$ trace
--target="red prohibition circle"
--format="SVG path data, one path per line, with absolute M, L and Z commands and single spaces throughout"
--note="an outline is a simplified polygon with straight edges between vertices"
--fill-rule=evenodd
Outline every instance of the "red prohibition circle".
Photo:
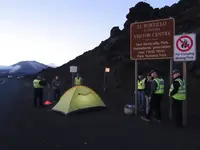
M 193 45 L 193 41 L 191 37 L 186 35 L 184 36 L 179 37 L 177 41 L 176 42 L 176 46 L 178 50 L 182 52 L 186 52 L 190 50 L 191 49 Z M 186 47 L 188 48 L 184 50 L 180 48 L 178 44 L 179 42 L 183 43 L 182 39 L 184 38 L 189 39 L 189 40 L 191 43 L 192 44 Z

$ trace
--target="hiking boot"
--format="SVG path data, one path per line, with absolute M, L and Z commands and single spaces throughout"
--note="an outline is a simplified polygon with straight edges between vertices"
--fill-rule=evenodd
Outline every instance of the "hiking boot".
M 147 118 L 142 116 L 141 119 L 144 121 L 148 122 L 151 121 Z
M 154 118 L 154 122 L 155 121 L 159 123 L 161 122 L 161 120 L 156 118 Z
M 140 112 L 144 112 L 146 110 L 142 107 L 141 107 L 137 110 Z
M 178 128 L 183 128 L 185 126 L 183 124 L 179 123 L 177 123 L 176 126 Z

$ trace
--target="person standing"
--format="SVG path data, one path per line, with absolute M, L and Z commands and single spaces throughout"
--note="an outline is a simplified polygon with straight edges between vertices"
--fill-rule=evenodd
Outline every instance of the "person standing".
M 53 101 L 56 102 L 60 99 L 60 80 L 58 76 L 57 76 L 53 79 L 52 83 L 53 93 L 54 97 L 53 95 Z
M 37 77 L 37 78 L 33 80 L 34 94 L 34 106 L 37 107 L 37 102 L 39 98 L 39 103 L 42 108 L 44 106 L 43 101 L 43 89 L 46 83 L 45 84 L 45 80 L 44 82 L 40 76 Z
M 145 81 L 145 94 L 148 98 L 150 95 L 151 89 L 151 85 L 153 81 L 153 76 L 152 78 L 151 73 L 148 73 L 147 77 Z
M 153 83 L 153 78 L 151 77 L 151 73 L 148 73 L 147 77 L 145 81 L 145 92 L 146 106 L 146 113 L 148 113 L 149 107 L 150 97 L 151 87 L 152 81 Z
M 139 73 L 138 78 L 138 94 L 137 92 L 138 95 L 139 109 L 142 113 L 143 112 L 145 111 L 145 83 L 146 77 L 145 79 L 141 73 Z
M 175 118 L 174 117 L 175 121 L 177 127 L 183 127 L 183 103 L 186 99 L 186 86 L 184 80 L 182 78 L 179 70 L 174 70 L 173 73 L 173 82 L 170 88 L 169 93 L 169 97 L 171 97 L 172 98 L 173 110 Z
M 83 80 L 78 73 L 74 80 L 74 85 L 77 86 L 82 85 L 83 84 Z
M 146 116 L 142 116 L 141 119 L 145 121 L 150 121 L 151 116 L 152 118 L 153 113 L 155 113 L 155 121 L 160 122 L 161 120 L 161 108 L 160 108 L 162 97 L 163 99 L 164 91 L 164 80 L 160 77 L 158 75 L 156 70 L 152 70 L 151 72 L 151 76 L 154 78 L 151 86 L 150 99 L 150 104 L 149 102 L 150 107 Z

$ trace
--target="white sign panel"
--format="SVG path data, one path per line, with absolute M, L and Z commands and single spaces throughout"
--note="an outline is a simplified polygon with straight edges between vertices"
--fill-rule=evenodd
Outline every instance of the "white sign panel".
M 70 66 L 70 73 L 76 73 L 77 71 L 77 66 Z
M 191 61 L 196 61 L 196 34 L 187 34 L 183 35 L 176 35 L 174 38 L 175 42 L 174 40 L 174 61 L 178 62 Z

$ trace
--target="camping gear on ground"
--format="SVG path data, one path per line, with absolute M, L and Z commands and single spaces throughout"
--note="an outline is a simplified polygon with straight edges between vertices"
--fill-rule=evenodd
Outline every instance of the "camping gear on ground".
M 128 105 L 128 104 L 124 106 L 124 114 L 128 115 L 132 115 L 134 113 L 135 105 Z
M 51 105 L 53 103 L 51 101 L 47 100 L 44 102 L 44 105 Z
M 106 107 L 104 103 L 101 99 L 99 95 L 96 92 L 89 88 L 85 86 L 74 86 L 65 92 L 61 97 L 59 101 L 52 109 L 54 111 L 60 112 L 66 115 L 69 113 L 84 109 L 98 107 Z

